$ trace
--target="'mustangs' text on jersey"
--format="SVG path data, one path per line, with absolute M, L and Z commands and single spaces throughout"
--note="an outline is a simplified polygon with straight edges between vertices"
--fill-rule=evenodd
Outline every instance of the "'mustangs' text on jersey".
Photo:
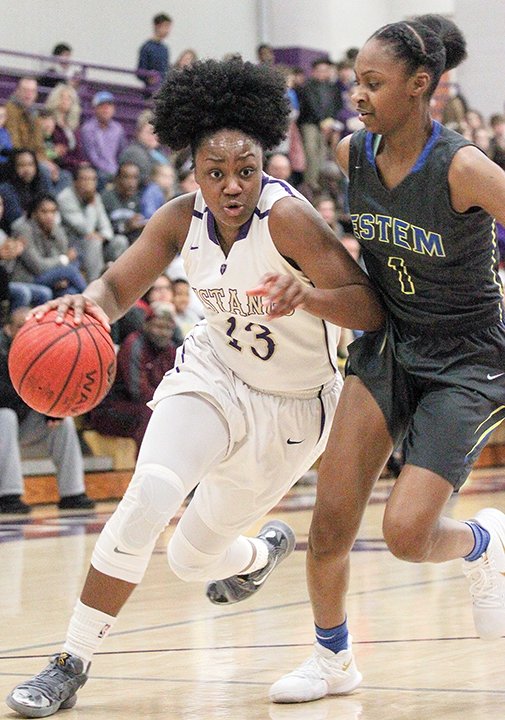
M 277 251 L 269 231 L 268 218 L 270 210 L 277 200 L 292 195 L 302 202 L 308 201 L 286 183 L 264 175 L 262 189 L 258 204 L 250 220 L 240 230 L 239 236 L 225 257 L 216 233 L 214 217 L 207 207 L 200 191 L 196 193 L 192 222 L 181 253 L 190 283 L 202 304 L 210 338 L 218 356 L 239 378 L 251 386 L 267 392 L 281 392 L 294 393 L 316 388 L 332 380 L 336 371 L 336 352 L 339 329 L 330 323 L 321 320 L 300 309 L 288 316 L 267 321 L 267 308 L 263 307 L 262 298 L 247 296 L 246 291 L 256 286 L 266 272 L 294 274 L 304 285 L 310 285 L 308 278 Z
M 361 245 L 366 268 L 393 316 L 410 325 L 440 327 L 453 331 L 484 327 L 503 320 L 502 288 L 498 274 L 498 253 L 494 220 L 479 207 L 459 214 L 451 206 L 448 179 L 449 166 L 456 152 L 470 143 L 457 133 L 434 121 L 432 134 L 412 170 L 398 185 L 390 190 L 381 182 L 375 160 L 374 148 L 380 138 L 364 130 L 357 131 L 351 139 L 349 174 L 349 202 L 354 233 Z

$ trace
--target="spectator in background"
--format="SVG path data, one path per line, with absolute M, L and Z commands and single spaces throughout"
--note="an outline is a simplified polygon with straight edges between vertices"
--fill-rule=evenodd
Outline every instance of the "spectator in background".
M 44 442 L 56 468 L 56 473 L 60 498 L 58 505 L 59 509 L 79 509 L 88 510 L 94 508 L 95 503 L 86 495 L 84 481 L 83 460 L 77 433 L 73 418 L 52 419 L 29 408 L 21 399 L 12 385 L 8 370 L 8 356 L 13 339 L 26 320 L 29 308 L 19 308 L 12 313 L 10 320 L 0 332 L 0 513 L 27 514 L 32 509 L 20 499 L 23 492 L 23 479 L 20 452 L 19 448 Z
M 4 103 L 0 101 L 0 166 L 6 163 L 13 148 L 13 145 L 11 136 L 5 125 L 7 117 L 7 111 Z
M 97 173 L 91 165 L 82 165 L 77 168 L 73 185 L 66 188 L 58 195 L 57 200 L 63 223 L 68 235 L 70 246 L 77 250 L 81 269 L 89 282 L 99 277 L 102 273 L 107 262 L 112 261 L 118 257 L 128 246 L 127 240 L 120 236 L 114 236 L 112 227 L 101 198 L 97 190 Z
M 140 204 L 140 174 L 138 166 L 132 162 L 121 162 L 112 188 L 104 190 L 101 194 L 104 206 L 112 225 L 114 234 L 124 236 L 130 245 L 136 240 L 147 221 L 141 213 Z
M 448 85 L 448 99 L 444 106 L 442 113 L 442 123 L 449 126 L 450 125 L 453 127 L 465 121 L 467 110 L 468 112 L 468 104 L 465 97 L 461 93 L 458 85 L 451 81 Z
M 51 289 L 51 296 L 57 297 L 66 293 L 71 294 L 82 293 L 86 286 L 86 281 L 77 268 L 77 251 L 69 247 L 68 239 L 64 230 L 58 222 L 58 206 L 55 198 L 49 194 L 43 194 L 35 198 L 27 210 L 27 217 L 17 222 L 13 237 L 22 239 L 24 247 L 21 255 L 17 258 L 12 275 L 12 281 L 46 286 Z
M 112 336 L 114 341 L 117 345 L 121 345 L 125 338 L 132 332 L 141 330 L 146 316 L 150 311 L 151 303 L 160 303 L 167 306 L 173 314 L 175 313 L 174 296 L 172 282 L 166 273 L 162 273 L 155 282 L 143 296 L 137 300 L 133 306 L 127 311 L 125 315 L 112 324 Z M 183 339 L 182 332 L 177 328 L 174 335 L 174 342 L 178 346 L 182 343 Z
M 0 240 L 0 325 L 3 326 L 8 320 L 11 307 L 9 291 L 8 273 L 2 265 L 2 245 Z
M 25 249 L 25 239 L 8 234 L 0 228 L 0 309 L 3 322 L 7 322 L 6 312 L 25 306 L 36 306 L 43 303 L 52 298 L 53 294 L 49 287 L 29 282 L 18 282 L 13 279 L 18 261 Z M 4 213 L 4 204 L 2 195 L 0 193 L 0 219 Z
M 275 64 L 275 58 L 273 49 L 271 45 L 267 43 L 263 43 L 258 45 L 256 51 L 257 59 L 258 63 L 263 65 L 272 66 Z
M 152 399 L 155 390 L 165 374 L 174 367 L 176 348 L 173 339 L 176 322 L 167 304 L 158 302 L 146 309 L 141 329 L 128 335 L 120 346 L 117 357 L 117 372 L 112 388 L 106 397 L 89 415 L 89 426 L 102 434 L 133 438 L 139 448 L 152 412 L 146 403 Z
M 11 137 L 14 148 L 25 148 L 33 151 L 39 160 L 45 159 L 41 129 L 36 122 L 37 112 L 35 104 L 38 96 L 38 89 L 37 80 L 33 77 L 24 76 L 18 81 L 15 91 L 6 104 L 6 117 L 5 126 Z
M 298 122 L 301 131 L 307 162 L 307 167 L 305 173 L 305 180 L 314 192 L 319 190 L 319 176 L 322 165 L 327 155 L 327 135 L 332 129 L 339 112 L 343 106 L 340 91 L 335 82 L 332 82 L 332 66 L 329 60 L 321 58 L 312 62 L 312 69 L 311 76 L 297 92 L 300 103 L 300 111 Z
M 37 120 L 41 128 L 43 137 L 45 153 L 48 160 L 53 164 L 50 172 L 51 184 L 51 189 L 54 194 L 57 194 L 72 183 L 72 173 L 67 169 L 63 169 L 60 165 L 60 156 L 64 155 L 66 151 L 65 146 L 59 143 L 56 133 L 56 120 L 53 111 L 45 107 L 40 110 Z
M 289 66 L 280 64 L 275 67 L 285 77 L 286 87 L 286 94 L 290 103 L 291 109 L 288 127 L 285 138 L 281 142 L 272 152 L 285 154 L 289 159 L 291 166 L 291 183 L 297 187 L 303 181 L 304 173 L 306 169 L 306 159 L 305 152 L 301 135 L 297 122 L 300 108 L 298 96 L 294 88 L 294 76 L 293 69 Z
M 340 240 L 344 230 L 338 220 L 337 207 L 334 199 L 329 195 L 320 195 L 313 201 L 314 207 L 335 233 Z
M 51 91 L 46 100 L 45 107 L 53 112 L 56 123 L 53 138 L 57 151 L 57 157 L 55 161 L 60 167 L 73 173 L 76 167 L 80 164 L 87 161 L 81 142 L 79 126 L 81 113 L 81 107 L 78 95 L 74 87 L 68 84 L 58 83 Z
M 308 200 L 312 202 L 314 193 L 309 185 L 302 180 L 294 183 L 293 175 L 291 162 L 284 153 L 274 152 L 266 157 L 265 162 L 264 171 L 269 175 L 275 178 L 295 185 L 297 190 L 303 194 Z
M 191 65 L 198 60 L 198 56 L 196 52 L 192 49 L 188 48 L 180 53 L 174 64 L 174 68 L 181 69 L 186 66 Z
M 23 211 L 20 205 L 18 196 L 12 185 L 9 182 L 5 181 L 0 183 L 0 194 L 2 198 L 2 205 L 3 211 L 0 215 L 0 229 L 4 231 L 7 235 L 11 233 L 12 226 L 15 221 L 22 216 Z
M 136 126 L 136 139 L 124 149 L 119 158 L 119 163 L 132 162 L 138 166 L 140 173 L 140 184 L 143 190 L 150 181 L 152 172 L 156 164 L 168 164 L 168 158 L 160 149 L 159 141 L 155 133 L 151 122 L 153 118 L 153 114 L 151 110 L 147 109 L 140 113 L 137 119 Z
M 289 181 L 292 173 L 291 164 L 287 155 L 278 152 L 267 155 L 265 162 L 265 172 L 269 175 L 280 180 Z
M 153 169 L 150 182 L 141 195 L 141 213 L 147 220 L 163 205 L 174 196 L 175 174 L 173 167 L 169 164 L 160 165 L 156 164 Z
M 305 84 L 306 80 L 306 74 L 304 68 L 297 66 L 292 66 L 292 86 L 297 94 L 299 89 Z
M 177 174 L 177 194 L 184 194 L 197 191 L 199 187 L 198 183 L 196 182 L 194 170 L 192 166 L 183 165 L 179 170 Z
M 159 13 L 153 19 L 153 36 L 142 45 L 139 51 L 137 70 L 137 76 L 145 83 L 147 91 L 151 94 L 159 87 L 165 76 L 170 66 L 170 55 L 168 46 L 164 42 L 170 33 L 172 26 L 172 21 L 171 17 L 163 13 Z
M 118 168 L 118 159 L 128 143 L 124 129 L 120 123 L 113 119 L 115 112 L 115 99 L 112 93 L 104 90 L 96 93 L 93 98 L 92 103 L 94 111 L 94 116 L 85 122 L 81 128 L 81 139 L 84 152 L 98 174 L 98 186 L 100 190 L 116 175 Z
M 53 88 L 60 83 L 78 83 L 78 75 L 71 63 L 72 48 L 68 43 L 59 43 L 53 48 L 52 55 L 54 63 L 46 70 L 44 75 L 39 78 L 39 85 L 49 88 Z
M 13 191 L 18 207 L 23 212 L 25 212 L 36 196 L 51 191 L 51 184 L 46 174 L 43 174 L 34 151 L 24 148 L 16 148 L 12 152 L 8 161 L 5 174 L 6 182 Z M 16 211 L 17 217 L 21 214 Z
M 466 111 L 465 118 L 466 122 L 472 131 L 479 129 L 486 126 L 486 124 L 482 113 L 475 109 L 470 108 Z
M 192 327 L 203 318 L 203 313 L 198 313 L 191 305 L 191 288 L 189 282 L 186 278 L 177 278 L 172 281 L 173 295 L 173 302 L 175 310 L 175 320 L 183 335 L 185 337 Z
M 492 135 L 490 143 L 490 151 L 489 155 L 491 159 L 503 169 L 505 170 L 505 115 L 501 114 L 495 114 L 490 117 L 490 127 Z
M 347 58 L 337 63 L 336 67 L 337 71 L 337 79 L 336 84 L 342 99 L 342 109 L 336 114 L 336 119 L 341 122 L 343 126 L 341 135 L 342 137 L 364 126 L 358 119 L 358 113 L 351 99 L 351 92 L 354 85 L 355 78 L 354 69 L 354 63 Z

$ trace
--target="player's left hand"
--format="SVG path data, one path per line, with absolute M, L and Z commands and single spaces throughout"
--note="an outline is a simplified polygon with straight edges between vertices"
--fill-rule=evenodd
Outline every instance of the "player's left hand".
M 263 305 L 268 308 L 267 319 L 273 319 L 287 315 L 291 313 L 297 308 L 303 308 L 305 303 L 308 290 L 294 276 L 275 273 L 269 273 L 264 275 L 259 284 L 255 287 L 247 291 L 247 295 L 263 297 Z

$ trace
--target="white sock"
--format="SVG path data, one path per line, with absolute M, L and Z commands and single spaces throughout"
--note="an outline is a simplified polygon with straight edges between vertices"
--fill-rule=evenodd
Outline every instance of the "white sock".
M 265 541 L 254 537 L 249 537 L 247 538 L 256 550 L 255 557 L 245 571 L 244 569 L 241 574 L 248 574 L 262 568 L 267 564 L 269 555 L 269 548 Z
M 89 663 L 93 654 L 97 651 L 103 640 L 107 635 L 114 624 L 117 618 L 85 605 L 79 600 L 77 600 L 69 625 L 63 651 L 79 657 Z

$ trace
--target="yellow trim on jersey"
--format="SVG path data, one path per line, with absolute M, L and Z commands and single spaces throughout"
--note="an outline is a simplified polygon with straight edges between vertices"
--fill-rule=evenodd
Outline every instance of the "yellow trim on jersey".
M 500 322 L 504 322 L 503 309 L 504 289 L 500 277 L 495 269 L 498 266 L 499 258 L 496 230 L 496 220 L 493 218 L 491 231 L 492 235 L 492 247 L 493 245 L 491 271 L 494 282 L 498 287 L 502 301 L 499 305 Z

